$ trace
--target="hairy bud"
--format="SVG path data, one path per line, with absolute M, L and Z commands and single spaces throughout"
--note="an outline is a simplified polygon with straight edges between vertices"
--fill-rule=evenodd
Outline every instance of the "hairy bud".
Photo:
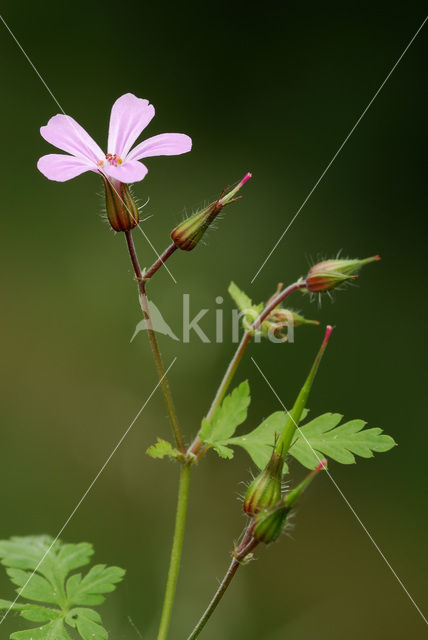
M 184 221 L 171 232 L 171 237 L 176 246 L 185 251 L 190 251 L 195 248 L 205 232 L 225 206 L 236 201 L 235 195 L 240 189 L 251 177 L 251 173 L 247 173 L 237 186 L 225 195 L 222 194 L 218 199 L 207 207 L 197 212 Z
M 346 281 L 358 278 L 357 273 L 362 266 L 371 262 L 378 261 L 382 258 L 378 255 L 361 260 L 357 259 L 337 259 L 324 261 L 316 264 L 310 269 L 306 278 L 306 287 L 309 292 L 324 292 L 332 289 Z
M 253 516 L 259 512 L 277 503 L 281 497 L 281 484 L 284 461 L 282 454 L 279 454 L 274 451 L 265 469 L 253 480 L 248 489 L 245 497 L 243 506 L 244 510 L 249 516 Z
M 116 180 L 108 179 L 103 176 L 104 186 L 105 186 L 106 208 L 108 219 L 113 229 L 119 232 L 127 231 L 137 226 L 139 219 L 138 209 L 130 193 L 128 185 L 120 182 Z

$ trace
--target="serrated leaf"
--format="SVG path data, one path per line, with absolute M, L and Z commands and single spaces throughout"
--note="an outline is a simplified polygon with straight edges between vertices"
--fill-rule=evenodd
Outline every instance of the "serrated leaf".
M 84 542 L 77 544 L 63 544 L 56 556 L 57 563 L 56 572 L 60 567 L 65 576 L 72 570 L 88 565 L 94 552 L 93 545 L 89 543 Z
M 230 438 L 234 433 L 237 427 L 246 420 L 247 414 L 247 409 L 250 403 L 250 391 L 248 381 L 244 381 L 229 394 L 224 399 L 220 407 L 214 413 L 212 420 L 203 419 L 200 436 L 206 444 L 212 445 Z
M 13 537 L 9 540 L 0 540 L 0 555 L 1 563 L 5 566 L 21 569 L 34 570 L 39 564 L 50 548 L 52 547 L 50 552 L 43 561 L 41 566 L 38 570 L 42 573 L 44 567 L 51 564 L 51 560 L 60 545 L 58 541 L 54 543 L 53 539 L 49 536 L 30 536 L 26 537 Z
M 102 594 L 113 591 L 117 582 L 121 581 L 124 577 L 125 571 L 118 567 L 108 567 L 103 564 L 93 566 L 88 573 L 82 578 L 81 574 L 73 575 L 67 582 L 66 589 L 68 601 L 72 605 L 92 605 L 101 604 L 105 599 Z
M 225 459 L 232 459 L 234 455 L 234 450 L 229 447 L 227 447 L 223 445 L 218 445 L 218 444 L 213 447 L 219 456 Z
M 158 437 L 157 442 L 149 447 L 146 452 L 149 456 L 155 459 L 161 459 L 167 456 L 171 458 L 178 458 L 183 455 L 177 449 L 173 447 L 171 443 Z
M 255 429 L 249 433 L 243 435 L 230 438 L 216 443 L 216 447 L 227 449 L 231 446 L 239 446 L 245 449 L 259 469 L 264 469 L 271 456 L 273 447 L 275 442 L 275 437 L 281 433 L 286 423 L 286 412 L 279 411 L 272 414 L 267 418 Z M 305 409 L 302 415 L 302 420 L 307 416 L 308 410 Z M 287 466 L 284 464 L 284 473 L 287 473 Z
M 366 458 L 373 457 L 373 452 L 385 452 L 394 447 L 396 443 L 390 436 L 383 434 L 381 428 L 364 428 L 366 424 L 363 420 L 352 420 L 339 425 L 343 416 L 339 414 L 327 413 L 316 418 L 299 429 L 296 439 L 288 452 L 304 466 L 310 469 L 315 468 L 321 458 L 325 456 L 343 464 L 351 464 L 355 462 L 355 455 Z
M 26 619 L 31 621 L 38 622 L 46 622 L 60 618 L 63 618 L 63 613 L 57 609 L 53 609 L 36 605 L 30 604 L 25 604 L 22 608 L 21 616 Z
M 248 328 L 253 323 L 260 314 L 264 307 L 263 302 L 257 305 L 253 304 L 251 299 L 232 281 L 229 286 L 228 291 L 232 298 L 243 315 L 244 328 Z
M 107 632 L 100 624 L 102 621 L 100 615 L 92 609 L 82 608 L 74 608 L 68 613 L 66 620 L 69 625 L 77 629 L 83 640 L 107 640 L 108 636 Z
M 47 607 L 30 603 L 12 602 L 0 599 L 0 610 L 12 609 L 20 612 L 21 617 L 36 623 L 48 623 L 35 628 L 17 632 L 9 636 L 14 640 L 72 640 L 64 626 L 65 621 L 76 630 L 83 640 L 105 640 L 108 636 L 107 632 L 101 625 L 101 619 L 98 613 L 90 609 L 77 608 L 72 610 L 76 618 L 70 617 L 70 606 L 76 604 L 98 604 L 104 601 L 104 594 L 113 591 L 125 573 L 121 568 L 102 565 L 95 565 L 84 577 L 79 573 L 70 576 L 64 585 L 66 578 L 74 569 L 88 564 L 93 553 L 93 547 L 90 543 L 64 544 L 58 540 L 54 542 L 49 536 L 23 538 L 16 537 L 6 541 L 0 541 L 0 560 L 7 568 L 7 572 L 13 583 L 18 586 L 19 596 L 49 604 L 56 604 L 58 608 Z M 74 599 L 68 603 L 66 595 L 67 589 Z
M 239 289 L 239 287 L 232 281 L 229 286 L 228 291 L 230 295 L 236 304 L 239 310 L 245 312 L 253 306 L 252 301 L 243 291 Z
M 13 640 L 71 640 L 64 626 L 63 620 L 59 619 L 53 621 L 42 627 L 20 631 L 11 634 L 10 639 Z
M 47 579 L 35 573 L 25 571 L 18 569 L 8 568 L 7 573 L 13 583 L 18 586 L 17 592 L 23 597 L 32 600 L 49 603 L 57 603 L 58 595 Z
M 286 412 L 279 411 L 272 414 L 261 423 L 258 427 L 248 434 L 228 439 L 226 444 L 231 445 L 239 446 L 245 449 L 257 466 L 261 469 L 265 467 L 271 456 L 275 440 L 275 435 L 281 433 L 286 423 Z

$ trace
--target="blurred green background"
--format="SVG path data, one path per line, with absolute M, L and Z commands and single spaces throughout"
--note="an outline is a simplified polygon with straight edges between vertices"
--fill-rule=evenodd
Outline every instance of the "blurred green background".
M 167 245 L 171 228 L 192 210 L 251 169 L 254 176 L 243 197 L 207 237 L 206 245 L 189 254 L 177 253 L 169 263 L 176 286 L 163 269 L 151 286 L 152 297 L 177 333 L 181 332 L 181 294 L 190 292 L 192 309 L 215 308 L 215 296 L 224 296 L 225 318 L 233 307 L 225 291 L 232 278 L 257 301 L 268 298 L 278 282 L 295 280 L 317 256 L 382 254 L 383 262 L 365 268 L 357 286 L 318 306 L 297 295 L 293 306 L 337 327 L 310 402 L 313 415 L 331 409 L 384 428 L 400 445 L 392 451 L 349 467 L 331 464 L 331 473 L 416 602 L 423 608 L 426 594 L 426 455 L 428 440 L 423 398 L 426 391 L 426 248 L 422 154 L 426 107 L 422 61 L 426 50 L 426 33 L 421 33 L 253 285 L 249 282 L 424 18 L 422 3 L 379 3 L 344 9 L 341 3 L 236 3 L 58 2 L 32 3 L 4 1 L 1 13 L 65 111 L 76 118 L 104 146 L 112 101 L 128 90 L 151 101 L 158 111 L 146 135 L 168 131 L 187 132 L 195 141 L 191 155 L 148 160 L 149 174 L 134 190 L 146 205 L 144 229 L 158 251 Z M 140 315 L 123 239 L 102 222 L 102 183 L 90 173 L 64 184 L 49 182 L 36 169 L 37 158 L 54 150 L 39 136 L 39 127 L 60 110 L 3 26 L 0 39 L 3 94 L 0 107 L 2 125 L 1 282 L 1 538 L 36 533 L 56 534 L 157 382 L 145 334 L 129 342 Z M 259 560 L 241 572 L 203 635 L 204 639 L 393 640 L 425 638 L 424 622 L 327 476 L 320 478 L 302 502 L 292 536 L 257 554 Z M 170 436 L 163 400 L 158 391 L 64 532 L 65 541 L 93 541 L 97 560 L 126 567 L 127 578 L 101 611 L 113 640 L 154 639 L 168 561 L 178 469 L 172 464 L 152 461 L 143 454 L 157 436 Z M 224 573 L 233 541 L 244 524 L 237 496 L 250 473 L 250 459 L 238 453 L 232 463 L 208 456 L 193 475 L 188 530 L 170 639 L 184 639 Z M 178 357 L 170 376 L 181 422 L 189 440 L 196 431 L 233 350 L 228 327 L 224 344 L 181 343 L 159 337 L 166 365 Z M 322 328 L 303 327 L 292 345 L 255 344 L 250 350 L 286 404 L 292 403 L 322 336 Z M 248 357 L 236 377 L 250 380 L 253 398 L 249 427 L 280 406 Z M 142 263 L 149 266 L 156 257 L 142 235 L 135 234 Z M 1 639 L 26 624 L 11 614 L 0 630 Z M 0 597 L 12 598 L 13 590 L 1 569 Z M 213 335 L 214 311 L 200 324 Z

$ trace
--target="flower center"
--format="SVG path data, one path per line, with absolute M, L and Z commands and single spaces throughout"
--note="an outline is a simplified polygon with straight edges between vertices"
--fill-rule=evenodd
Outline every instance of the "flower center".
M 118 167 L 119 166 L 123 163 L 123 160 L 116 154 L 112 154 L 108 153 L 107 155 L 106 153 L 105 159 L 110 166 Z M 100 160 L 96 163 L 98 167 L 103 168 L 104 166 L 104 160 Z

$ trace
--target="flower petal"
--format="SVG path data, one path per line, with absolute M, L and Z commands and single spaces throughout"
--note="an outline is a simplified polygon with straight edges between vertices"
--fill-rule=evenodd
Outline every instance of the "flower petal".
M 69 116 L 60 114 L 51 118 L 45 127 L 41 127 L 40 132 L 43 138 L 54 146 L 79 158 L 84 158 L 94 161 L 95 163 L 99 160 L 104 158 L 104 153 L 93 139 L 89 135 L 74 119 Z
M 131 183 L 143 180 L 148 172 L 147 167 L 138 161 L 128 161 L 128 160 L 118 167 L 110 166 L 104 169 L 107 175 L 124 183 Z
M 97 170 L 93 162 L 86 159 L 82 159 L 67 155 L 61 154 L 49 154 L 40 158 L 37 164 L 37 167 L 44 176 L 51 180 L 62 182 L 69 180 L 87 171 L 91 170 L 96 172 Z
M 137 160 L 146 157 L 165 155 L 177 155 L 191 151 L 192 145 L 192 141 L 190 137 L 184 134 L 174 133 L 166 133 L 154 136 L 144 141 L 135 147 L 128 155 L 128 159 L 133 160 Z
M 135 141 L 154 116 L 155 110 L 148 100 L 138 98 L 131 93 L 127 93 L 116 100 L 112 108 L 109 127 L 108 148 L 108 153 L 115 154 L 124 159 Z

